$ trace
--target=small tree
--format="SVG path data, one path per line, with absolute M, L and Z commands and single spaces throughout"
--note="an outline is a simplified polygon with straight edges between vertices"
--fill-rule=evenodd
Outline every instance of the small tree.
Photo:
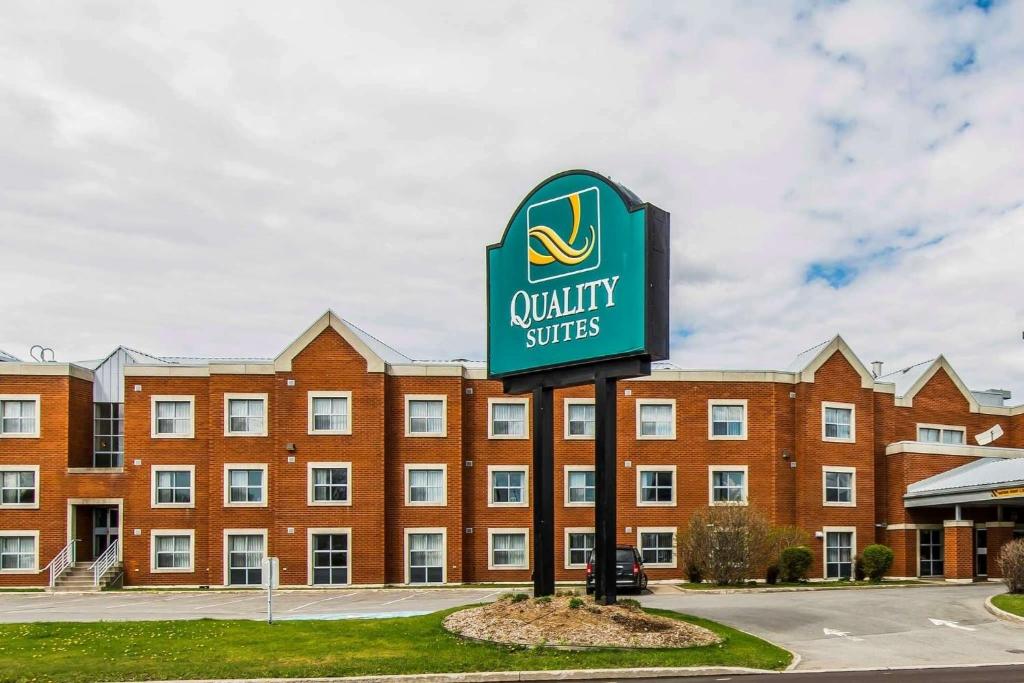
M 879 544 L 874 544 L 866 547 L 862 552 L 861 557 L 864 573 L 868 579 L 874 582 L 880 581 L 889 570 L 893 562 L 894 555 L 892 550 L 887 546 Z
M 808 546 L 794 546 L 783 550 L 780 557 L 780 577 L 783 582 L 797 582 L 806 580 L 809 569 L 813 561 L 813 554 Z
M 1014 593 L 1024 593 L 1024 539 L 1018 539 L 1004 544 L 997 560 L 1009 592 Z
M 680 542 L 680 552 L 685 566 L 696 568 L 702 576 L 720 585 L 733 585 L 740 584 L 757 575 L 775 559 L 771 533 L 772 529 L 765 517 L 758 511 L 747 506 L 733 505 L 722 505 L 699 510 L 692 516 Z
M 801 528 L 794 526 L 780 526 L 771 529 L 771 542 L 774 554 L 778 557 L 787 548 L 801 546 L 809 546 L 810 538 L 809 534 Z

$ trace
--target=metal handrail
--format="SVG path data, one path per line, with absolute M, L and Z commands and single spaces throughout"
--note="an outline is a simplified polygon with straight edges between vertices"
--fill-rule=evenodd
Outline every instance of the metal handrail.
M 111 542 L 102 554 L 95 561 L 90 568 L 93 573 L 93 586 L 99 586 L 100 580 L 106 573 L 117 561 L 118 556 L 119 538 Z
M 60 550 L 47 566 L 40 570 L 40 573 L 49 570 L 49 586 L 52 588 L 61 574 L 74 564 L 74 547 L 81 539 L 72 539 L 69 543 Z

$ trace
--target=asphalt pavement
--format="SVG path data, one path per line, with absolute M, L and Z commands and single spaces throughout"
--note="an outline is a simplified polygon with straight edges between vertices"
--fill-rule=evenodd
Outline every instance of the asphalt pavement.
M 785 675 L 785 680 L 789 683 L 873 683 L 880 680 L 902 683 L 1024 683 L 1024 666 L 995 666 L 993 667 L 882 670 L 794 673 Z M 779 683 L 779 674 L 754 674 L 738 676 L 708 676 L 658 679 L 658 683 L 705 683 L 725 681 L 734 681 L 738 683 Z M 602 679 L 608 681 L 616 679 Z

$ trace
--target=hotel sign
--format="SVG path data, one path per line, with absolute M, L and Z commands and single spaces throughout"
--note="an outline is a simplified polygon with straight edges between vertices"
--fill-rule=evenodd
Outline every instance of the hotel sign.
M 569 171 L 549 178 L 530 192 L 511 216 L 500 243 L 487 247 L 488 299 L 488 366 L 490 378 L 503 378 L 624 358 L 663 359 L 668 356 L 668 213 L 639 200 L 632 193 L 607 178 L 588 171 Z
M 992 491 L 992 496 L 996 498 L 1003 498 L 1024 496 L 1024 487 L 1014 487 L 1010 488 L 996 489 Z

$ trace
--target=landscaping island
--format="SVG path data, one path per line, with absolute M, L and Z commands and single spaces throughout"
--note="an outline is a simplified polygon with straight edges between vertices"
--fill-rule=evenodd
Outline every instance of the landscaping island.
M 705 629 L 721 641 L 711 645 L 660 649 L 588 649 L 584 651 L 483 643 L 461 638 L 444 629 L 442 622 L 461 607 L 416 617 L 335 621 L 282 621 L 271 626 L 262 622 L 238 620 L 0 624 L 0 683 L 44 682 L 83 683 L 117 680 L 158 680 L 208 678 L 317 677 L 486 671 L 515 671 L 606 668 L 716 666 L 782 670 L 791 662 L 791 653 L 753 636 L 710 621 L 661 610 L 642 611 Z

